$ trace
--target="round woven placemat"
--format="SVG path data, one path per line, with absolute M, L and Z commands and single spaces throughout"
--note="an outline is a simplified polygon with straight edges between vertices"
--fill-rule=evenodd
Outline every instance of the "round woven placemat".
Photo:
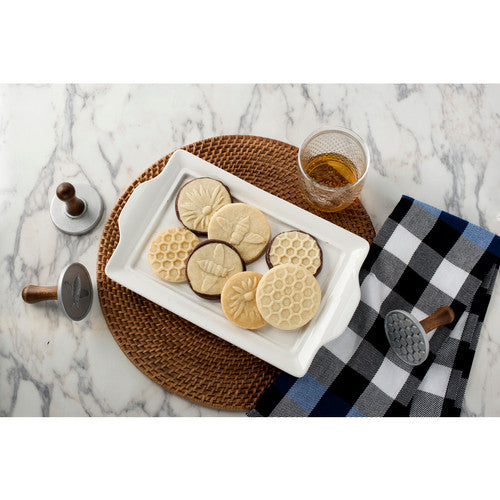
M 143 172 L 124 192 L 109 215 L 101 237 L 97 261 L 97 286 L 102 311 L 108 326 L 117 343 L 133 364 L 147 376 L 168 391 L 199 404 L 225 410 L 247 410 L 253 408 L 258 398 L 280 371 L 276 368 L 146 299 L 109 279 L 105 274 L 105 267 L 119 241 L 118 217 L 133 191 L 140 183 L 153 178 L 160 173 L 171 155 L 167 155 Z M 231 173 L 254 185 L 316 214 L 361 236 L 371 242 L 375 234 L 370 218 L 359 201 L 340 213 L 328 214 L 310 209 L 299 191 L 296 176 L 298 148 L 282 142 L 262 137 L 235 135 L 216 137 L 197 142 L 181 148 Z

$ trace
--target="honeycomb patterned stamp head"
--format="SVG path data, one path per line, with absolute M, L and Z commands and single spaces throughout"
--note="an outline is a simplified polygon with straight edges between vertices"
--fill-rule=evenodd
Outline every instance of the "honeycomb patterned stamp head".
M 229 320 L 238 326 L 248 329 L 256 329 L 265 325 L 266 321 L 262 317 L 257 307 L 256 300 L 256 291 L 258 284 L 262 277 L 262 274 L 250 271 L 245 271 L 232 276 L 225 284 L 221 294 L 221 305 L 224 313 Z
M 210 221 L 208 228 L 208 237 L 211 239 L 217 239 L 225 241 L 234 246 L 240 254 L 245 262 L 248 263 L 255 261 L 264 251 L 269 241 L 271 233 L 269 224 L 266 218 L 262 212 L 256 208 L 243 203 L 233 203 L 223 207 L 216 212 Z
M 169 282 L 181 282 L 186 281 L 186 264 L 189 256 L 192 251 L 199 243 L 198 237 L 189 230 L 179 227 L 174 227 L 161 232 L 154 236 L 148 251 L 148 257 L 150 265 L 153 271 L 162 279 Z
M 259 311 L 264 319 L 274 327 L 284 330 L 291 330 L 302 327 L 310 321 L 318 311 L 321 300 L 321 290 L 318 282 L 311 272 L 304 268 L 293 264 L 283 264 L 274 267 L 264 274 L 257 287 L 256 300 Z
M 316 239 L 309 234 L 298 230 L 283 232 L 275 236 L 268 247 L 266 254 L 266 262 L 270 268 L 282 264 L 290 264 L 299 265 L 305 268 L 315 276 L 320 272 L 322 265 L 322 251 Z
M 203 298 L 212 299 L 219 299 L 222 290 L 227 280 L 232 276 L 245 270 L 245 264 L 241 257 L 235 248 L 226 242 L 218 240 L 206 240 L 198 245 L 192 252 L 188 259 L 186 266 L 186 275 L 190 286 L 195 293 Z
M 403 361 L 413 366 L 421 365 L 427 359 L 429 352 L 429 344 L 426 333 L 418 321 L 410 314 L 402 310 L 395 310 L 387 313 L 384 323 L 387 338 L 392 348 L 398 357 Z
M 217 210 L 226 205 L 231 203 L 231 196 L 229 191 L 224 184 L 217 180 L 206 177 L 195 179 L 185 184 L 178 192 L 175 205 L 177 216 L 181 223 L 187 228 L 200 235 L 206 235 L 208 230 L 208 225 L 210 220 Z

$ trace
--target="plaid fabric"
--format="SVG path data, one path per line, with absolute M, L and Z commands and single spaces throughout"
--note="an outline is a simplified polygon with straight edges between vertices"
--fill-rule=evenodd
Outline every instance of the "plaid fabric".
M 500 238 L 484 229 L 430 206 L 404 196 L 385 223 L 373 242 L 360 274 L 361 301 L 347 329 L 343 334 L 320 349 L 306 375 L 298 379 L 283 372 L 264 393 L 249 416 L 459 416 L 466 386 L 480 332 L 498 270 L 500 258 Z M 423 364 L 414 368 L 400 360 L 390 348 L 384 332 L 384 316 L 393 309 L 404 309 L 421 321 L 441 305 L 451 305 L 456 315 L 452 324 L 437 329 L 430 340 L 430 355 Z

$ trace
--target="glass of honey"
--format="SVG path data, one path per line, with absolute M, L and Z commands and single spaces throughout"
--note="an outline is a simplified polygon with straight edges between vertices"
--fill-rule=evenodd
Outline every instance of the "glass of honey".
M 299 185 L 305 197 L 316 209 L 327 212 L 336 212 L 344 209 L 356 200 L 360 194 L 366 178 L 370 162 L 369 150 L 364 140 L 351 130 L 341 127 L 318 130 L 307 137 L 300 148 L 298 156 L 298 173 Z

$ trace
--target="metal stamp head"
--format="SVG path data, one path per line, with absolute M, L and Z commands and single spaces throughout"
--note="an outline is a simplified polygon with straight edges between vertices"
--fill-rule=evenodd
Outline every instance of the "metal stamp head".
M 79 321 L 85 318 L 90 311 L 92 303 L 93 293 L 91 278 L 86 268 L 82 264 L 74 263 L 66 267 L 63 271 L 60 276 L 58 287 L 58 301 L 61 308 L 69 318 L 75 321 Z
M 417 319 L 407 312 L 400 310 L 394 310 L 387 314 L 385 320 L 385 330 L 387 338 L 393 350 L 400 359 L 413 366 L 419 365 L 427 359 L 429 352 L 429 344 L 424 329 Z

